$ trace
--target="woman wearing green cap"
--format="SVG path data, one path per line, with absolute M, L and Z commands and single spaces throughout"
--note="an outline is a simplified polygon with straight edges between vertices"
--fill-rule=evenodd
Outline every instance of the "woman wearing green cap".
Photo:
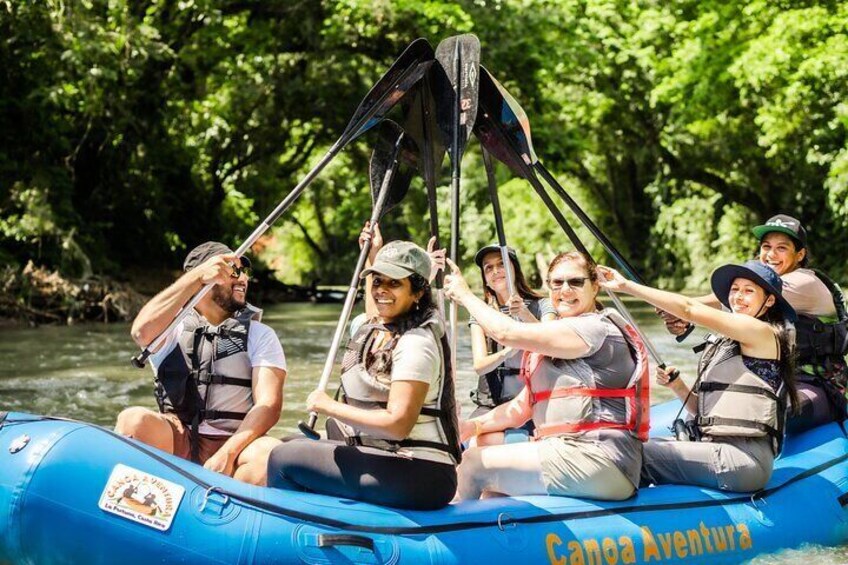
M 782 445 L 787 397 L 794 409 L 797 405 L 791 332 L 787 331 L 786 322 L 795 322 L 796 312 L 783 296 L 781 279 L 774 270 L 754 259 L 742 265 L 726 265 L 714 270 L 711 279 L 712 292 L 730 312 L 715 309 L 691 298 L 641 285 L 625 278 L 613 269 L 599 266 L 601 285 L 609 290 L 631 294 L 683 320 L 705 326 L 715 333 L 708 340 L 699 363 L 699 375 L 691 389 L 673 373 L 674 368 L 657 369 L 657 382 L 672 389 L 681 400 L 690 417 L 688 422 L 677 421 L 674 426 L 677 438 L 673 440 L 651 440 L 644 445 L 642 482 L 658 484 L 689 484 L 731 491 L 753 491 L 763 488 L 770 478 L 774 459 Z
M 754 227 L 752 231 L 759 241 L 757 256 L 762 263 L 768 265 L 781 277 L 783 284 L 783 296 L 799 315 L 796 326 L 799 408 L 787 421 L 787 432 L 796 433 L 830 422 L 843 420 L 847 417 L 845 392 L 848 381 L 848 366 L 844 360 L 848 343 L 848 317 L 841 289 L 823 272 L 810 268 L 810 259 L 806 230 L 798 219 L 784 214 L 778 214 L 768 219 L 765 224 Z M 685 324 L 669 316 L 663 316 L 670 331 L 677 334 L 684 332 Z M 721 303 L 713 294 L 696 299 L 715 308 L 721 308 Z
M 523 322 L 532 323 L 556 319 L 556 313 L 548 299 L 530 287 L 523 273 L 515 251 L 508 247 L 509 265 L 504 265 L 500 245 L 486 245 L 475 254 L 475 262 L 480 269 L 484 292 L 484 301 L 493 308 Z M 470 418 L 479 416 L 515 397 L 523 387 L 519 374 L 523 350 L 503 347 L 488 336 L 473 316 L 469 321 L 474 369 L 478 376 L 478 386 L 471 394 L 473 402 L 477 405 Z M 504 442 L 506 432 L 497 432 L 473 438 L 470 445 L 490 445 Z M 519 430 L 518 438 L 525 439 L 533 429 L 531 421 Z M 510 296 L 507 275 L 507 267 L 512 269 L 515 294 Z
M 434 305 L 428 281 L 432 261 L 423 249 L 411 242 L 394 241 L 381 248 L 361 277 L 368 279 L 367 323 L 360 328 L 349 342 L 342 364 L 340 400 L 335 400 L 322 391 L 312 391 L 307 400 L 307 410 L 328 416 L 328 428 L 344 439 L 314 441 L 301 438 L 288 441 L 273 450 L 268 464 L 268 486 L 321 493 L 394 507 L 414 509 L 438 509 L 453 499 L 456 488 L 456 466 L 461 458 L 457 428 L 454 388 L 449 364 L 450 356 L 443 323 Z

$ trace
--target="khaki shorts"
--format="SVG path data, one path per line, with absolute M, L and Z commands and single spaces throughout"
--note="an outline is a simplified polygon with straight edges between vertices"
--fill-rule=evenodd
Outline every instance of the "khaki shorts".
M 172 428 L 174 449 L 173 454 L 184 459 L 191 460 L 191 455 L 190 432 L 174 413 L 169 413 L 162 415 Z M 220 449 L 230 436 L 215 436 L 199 435 L 199 463 L 202 465 Z
M 569 496 L 607 500 L 624 500 L 634 495 L 636 490 L 633 484 L 605 454 L 601 448 L 589 442 L 582 442 L 560 437 L 544 438 L 538 442 L 541 465 L 542 479 L 549 495 Z

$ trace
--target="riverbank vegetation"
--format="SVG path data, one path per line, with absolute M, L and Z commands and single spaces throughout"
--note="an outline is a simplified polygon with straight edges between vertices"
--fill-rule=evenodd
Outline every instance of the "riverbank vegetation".
M 186 0 L 37 2 L 0 0 L 0 262 L 20 274 L 30 263 L 78 281 L 147 269 L 178 269 L 187 248 L 210 238 L 237 245 L 295 184 L 339 134 L 362 96 L 409 41 L 422 35 L 435 44 L 448 35 L 471 31 L 481 38 L 483 63 L 508 87 L 529 113 L 537 152 L 575 198 L 647 278 L 672 287 L 700 288 L 717 262 L 750 256 L 754 243 L 747 228 L 780 210 L 807 222 L 816 263 L 842 281 L 848 279 L 848 2 L 539 0 L 393 1 Z M 367 160 L 373 140 L 365 136 L 334 161 L 264 242 L 261 258 L 280 280 L 290 283 L 345 283 L 352 267 L 358 231 L 369 212 Z M 550 254 L 567 243 L 527 185 L 499 169 L 507 236 L 530 259 L 532 253 Z M 478 150 L 473 146 L 464 164 L 462 246 L 466 264 L 478 246 L 495 238 Z M 425 189 L 417 179 L 405 202 L 384 221 L 384 234 L 427 240 Z M 447 165 L 443 171 L 442 226 L 447 227 Z

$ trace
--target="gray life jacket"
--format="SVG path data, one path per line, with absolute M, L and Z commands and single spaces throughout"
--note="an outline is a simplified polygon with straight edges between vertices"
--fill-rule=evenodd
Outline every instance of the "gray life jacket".
M 726 337 L 709 336 L 702 356 L 699 361 L 699 381 L 696 387 L 698 398 L 698 415 L 695 421 L 702 437 L 720 438 L 725 437 L 769 437 L 775 454 L 780 452 L 783 440 L 786 408 L 785 387 L 782 382 L 777 392 L 763 379 L 749 370 L 744 364 L 739 343 Z
M 633 361 L 633 369 L 626 388 L 599 388 L 598 377 L 592 367 L 583 359 L 561 360 L 526 351 L 522 363 L 522 378 L 527 386 L 533 411 L 536 437 L 575 434 L 606 429 L 625 430 L 642 441 L 647 441 L 649 429 L 650 400 L 649 365 L 646 346 L 634 328 L 614 309 L 605 309 L 602 313 L 605 320 L 618 328 L 625 339 Z M 601 399 L 621 404 L 621 411 L 626 416 L 619 421 L 602 417 Z
M 440 365 L 440 389 L 436 402 L 423 405 L 416 423 L 408 438 L 399 441 L 377 438 L 353 427 L 335 422 L 332 426 L 343 434 L 348 444 L 374 447 L 393 452 L 406 448 L 429 448 L 445 452 L 458 464 L 461 460 L 461 450 L 459 438 L 453 380 L 451 374 L 449 345 L 446 336 L 438 336 L 431 323 L 425 322 L 425 326 L 431 331 L 438 345 L 442 361 Z M 392 332 L 392 336 L 380 350 L 381 355 L 391 355 L 392 350 L 396 347 L 401 335 L 392 331 L 391 327 L 378 324 L 364 324 L 348 342 L 342 364 L 340 400 L 350 405 L 366 409 L 386 408 L 391 385 L 378 379 L 371 363 L 367 363 L 368 349 L 377 332 L 386 331 Z M 419 439 L 426 435 L 425 428 L 434 426 L 438 431 L 439 441 Z
M 516 367 L 509 367 L 504 363 L 489 372 L 479 376 L 477 388 L 471 391 L 471 399 L 477 406 L 493 408 L 512 400 L 520 392 L 524 385 L 519 376 L 521 371 L 520 364 Z M 540 299 L 524 299 L 525 304 L 531 312 L 537 319 L 541 318 Z M 486 338 L 487 352 L 491 354 L 501 350 L 502 346 L 487 336 Z M 507 315 L 509 311 L 507 306 L 500 306 L 499 311 Z M 520 359 L 517 353 L 515 359 Z
M 198 425 L 204 421 L 215 428 L 231 433 L 235 432 L 249 410 L 253 407 L 252 384 L 252 368 L 247 350 L 248 334 L 251 321 L 261 318 L 261 311 L 248 305 L 214 329 L 205 318 L 195 311 L 187 316 L 175 347 L 157 368 L 155 382 L 155 393 L 160 412 L 175 413 L 183 423 L 192 426 L 192 435 L 196 438 Z

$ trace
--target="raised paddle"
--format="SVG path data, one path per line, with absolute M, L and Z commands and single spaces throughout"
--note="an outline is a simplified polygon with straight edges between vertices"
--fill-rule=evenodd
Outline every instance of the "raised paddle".
M 644 285 L 644 280 L 637 271 L 616 248 L 613 244 L 546 168 L 538 157 L 532 144 L 529 120 L 522 107 L 494 77 L 485 68 L 481 68 L 481 81 L 487 81 L 486 90 L 495 103 L 500 98 L 501 104 L 511 110 L 500 117 L 504 131 L 512 140 L 512 150 L 503 146 L 501 153 L 507 154 L 497 157 L 502 160 L 519 176 L 525 176 L 521 171 L 528 165 L 542 176 L 545 181 L 569 207 L 578 218 L 631 279 Z M 683 341 L 695 327 L 691 323 L 685 333 L 676 338 L 678 342 Z
M 480 110 L 475 126 L 475 132 L 484 147 L 510 167 L 516 174 L 530 183 L 552 215 L 577 249 L 589 256 L 588 250 L 568 223 L 562 213 L 553 202 L 536 175 L 532 165 L 534 158 L 538 161 L 533 150 L 529 132 L 529 125 L 526 115 L 512 97 L 503 94 L 507 92 L 486 69 L 481 66 L 480 89 L 479 96 Z M 625 318 L 630 322 L 639 334 L 655 361 L 662 367 L 666 366 L 658 351 L 635 323 L 624 305 L 613 292 L 606 292 Z
M 492 205 L 495 222 L 496 232 L 502 260 L 506 275 L 509 296 L 512 297 L 515 293 L 514 273 L 511 260 L 510 260 L 501 211 L 496 178 L 494 168 L 494 164 L 489 153 L 481 142 L 481 149 L 483 161 L 487 176 L 488 191 Z
M 435 74 L 439 79 L 435 87 L 437 121 L 447 147 L 451 162 L 451 239 L 449 255 L 454 262 L 458 262 L 460 204 L 461 160 L 477 114 L 480 47 L 479 39 L 470 33 L 444 39 L 436 48 L 436 60 L 444 72 Z M 450 327 L 451 367 L 455 372 L 458 316 L 457 303 L 450 301 Z
M 299 197 L 331 160 L 350 143 L 378 123 L 387 112 L 400 102 L 405 95 L 421 78 L 433 63 L 434 54 L 431 46 L 426 39 L 417 39 L 410 44 L 372 88 L 361 102 L 342 134 L 322 158 L 287 196 L 233 253 L 240 258 Z M 167 328 L 130 361 L 135 367 L 143 368 L 149 355 L 157 349 L 214 285 L 207 284 L 184 306 Z
M 391 209 L 399 203 L 407 193 L 413 172 L 414 158 L 416 150 L 412 141 L 396 123 L 385 119 L 380 129 L 380 136 L 371 157 L 370 170 L 372 213 L 370 220 L 370 233 L 373 238 L 375 224 Z M 337 354 L 354 305 L 362 271 L 371 248 L 370 237 L 364 244 L 358 258 L 320 379 L 316 390 L 325 390 L 333 371 Z M 298 426 L 303 434 L 312 439 L 319 439 L 320 435 L 315 430 L 318 414 L 311 411 L 307 422 L 299 421 Z
M 407 99 L 411 102 L 405 105 L 405 114 L 404 129 L 415 142 L 420 151 L 418 167 L 427 191 L 429 217 L 430 235 L 436 238 L 435 249 L 441 248 L 437 205 L 438 199 L 436 189 L 446 151 L 446 145 L 440 132 L 436 114 L 436 105 L 433 93 L 434 84 L 445 85 L 448 81 L 441 66 L 433 64 Z M 438 289 L 442 288 L 443 274 L 441 270 L 436 275 L 434 286 Z

